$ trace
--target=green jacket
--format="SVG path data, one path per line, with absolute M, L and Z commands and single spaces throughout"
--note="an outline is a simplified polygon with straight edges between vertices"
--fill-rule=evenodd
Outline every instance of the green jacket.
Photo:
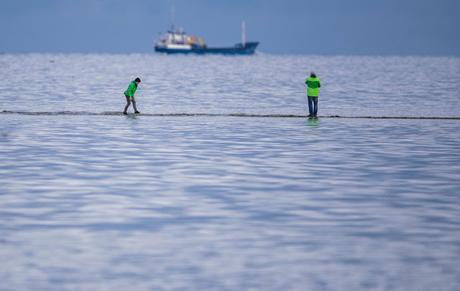
M 125 92 L 124 91 L 125 96 L 130 97 L 134 97 L 134 95 L 137 89 L 137 87 L 134 81 L 132 81 L 129 85 Z
M 317 78 L 310 77 L 305 80 L 305 84 L 307 85 L 307 96 L 314 97 L 318 97 L 319 93 L 319 88 L 321 87 L 320 80 L 321 79 Z

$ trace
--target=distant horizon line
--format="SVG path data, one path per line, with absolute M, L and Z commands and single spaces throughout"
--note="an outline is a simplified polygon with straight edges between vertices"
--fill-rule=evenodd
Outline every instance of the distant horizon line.
M 228 57 L 253 57 L 266 55 L 269 56 L 327 56 L 338 57 L 342 56 L 351 57 L 454 57 L 459 58 L 460 54 L 426 54 L 416 53 L 412 54 L 406 53 L 402 53 L 398 54 L 392 53 L 385 54 L 385 53 L 376 54 L 370 53 L 301 53 L 274 53 L 270 52 L 256 51 L 255 55 L 249 56 L 225 56 Z M 39 51 L 35 52 L 14 52 L 0 51 L 0 55 L 33 55 L 31 54 L 40 55 L 147 55 L 164 56 L 168 56 L 167 54 L 163 54 L 154 52 L 98 52 L 42 52 Z M 204 55 L 195 55 L 198 57 L 208 57 L 210 56 Z M 194 55 L 186 56 L 184 57 L 194 57 Z M 174 55 L 169 57 L 179 57 Z M 211 57 L 219 56 L 220 55 L 215 55 Z

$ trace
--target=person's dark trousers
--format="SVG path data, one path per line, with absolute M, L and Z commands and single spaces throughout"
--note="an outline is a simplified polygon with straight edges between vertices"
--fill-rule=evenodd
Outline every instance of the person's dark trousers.
M 318 97 L 314 97 L 308 96 L 308 104 L 310 117 L 317 117 L 318 107 Z
M 128 109 L 132 102 L 133 106 L 133 107 L 135 111 L 135 113 L 139 113 L 139 111 L 138 111 L 136 106 L 136 102 L 134 98 L 135 97 L 130 97 L 125 95 L 127 103 L 124 109 L 123 113 L 126 114 Z

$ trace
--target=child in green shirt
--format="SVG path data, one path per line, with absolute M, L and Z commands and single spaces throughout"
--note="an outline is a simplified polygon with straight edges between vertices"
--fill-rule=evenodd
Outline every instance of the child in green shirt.
M 140 78 L 136 78 L 135 80 L 130 83 L 124 94 L 126 98 L 127 103 L 122 114 L 127 115 L 127 110 L 132 102 L 134 110 L 135 110 L 135 114 L 139 114 L 140 112 L 137 110 L 136 103 L 134 96 L 135 93 L 140 82 L 141 82 Z

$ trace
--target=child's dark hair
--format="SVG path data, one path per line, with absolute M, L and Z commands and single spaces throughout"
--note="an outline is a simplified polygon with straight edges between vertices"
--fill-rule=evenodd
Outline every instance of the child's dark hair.
M 134 81 L 137 82 L 139 82 L 140 84 L 141 80 L 141 79 L 137 77 Z

